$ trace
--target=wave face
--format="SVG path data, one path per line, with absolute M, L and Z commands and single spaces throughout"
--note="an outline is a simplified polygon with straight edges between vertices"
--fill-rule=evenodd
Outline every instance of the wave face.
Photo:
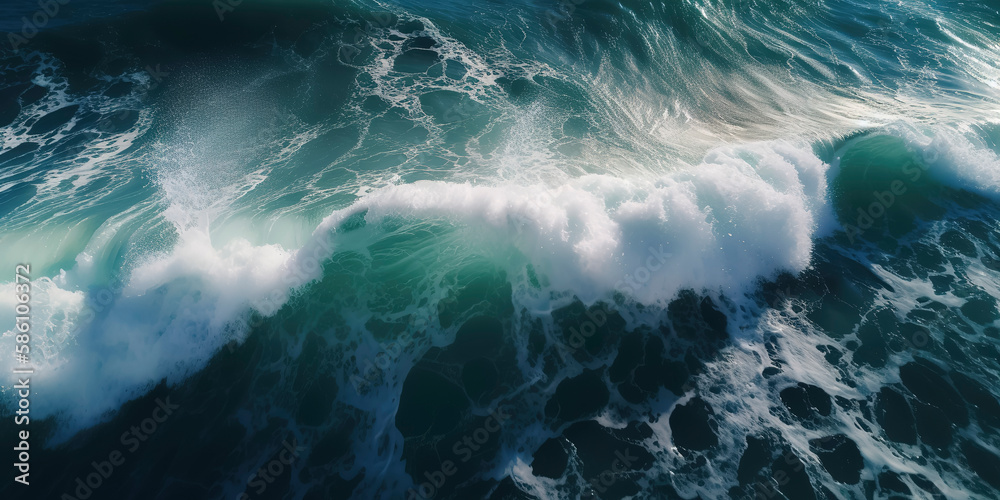
M 990 2 L 748 0 L 661 2 L 580 0 L 500 2 L 282 2 L 68 3 L 38 30 L 24 28 L 37 6 L 0 6 L 5 41 L 0 54 L 0 263 L 32 265 L 32 415 L 42 498 L 70 494 L 126 430 L 167 397 L 180 408 L 99 491 L 120 498 L 848 498 L 991 498 L 999 494 L 1000 252 L 1000 6 Z M 4 435 L 10 433 L 17 400 L 12 380 L 1 388 Z M 286 447 L 296 457 L 268 482 L 258 476 Z M 0 325 L 14 325 L 14 295 L 0 295 Z M 2 355 L 0 371 L 10 374 L 16 360 Z

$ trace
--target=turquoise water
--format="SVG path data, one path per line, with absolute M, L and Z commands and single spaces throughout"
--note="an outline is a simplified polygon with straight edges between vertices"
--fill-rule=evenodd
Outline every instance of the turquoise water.
M 947 2 L 754 1 L 610 2 L 595 0 L 498 2 L 243 2 L 68 4 L 30 38 L 19 19 L 38 10 L 31 4 L 0 7 L 0 28 L 22 34 L 25 42 L 0 48 L 0 266 L 30 263 L 32 274 L 32 383 L 33 489 L 5 486 L 17 498 L 81 497 L 76 484 L 115 448 L 128 450 L 126 462 L 94 489 L 94 498 L 809 498 L 994 498 L 1000 494 L 1000 385 L 1000 224 L 1000 4 Z M 180 406 L 134 451 L 119 435 L 146 418 L 166 398 Z M 2 435 L 16 434 L 14 377 L 3 380 Z M 294 440 L 295 457 L 263 484 L 259 474 Z M 14 325 L 15 297 L 0 298 L 0 325 Z M 18 362 L 5 354 L 0 369 L 9 374 Z

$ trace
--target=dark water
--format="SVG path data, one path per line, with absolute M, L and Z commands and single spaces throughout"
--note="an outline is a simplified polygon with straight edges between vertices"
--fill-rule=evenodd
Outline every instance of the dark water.
M 31 486 L 6 481 L 2 498 L 545 499 L 570 498 L 995 498 L 1000 496 L 1000 350 L 1000 121 L 1000 7 L 994 2 L 709 1 L 647 2 L 585 0 L 497 2 L 71 2 L 31 20 L 43 6 L 20 1 L 0 6 L 0 111 L 0 261 L 32 264 L 31 423 L 16 425 L 17 377 L 3 380 L 0 432 L 14 447 L 17 430 L 31 429 Z M 3 325 L 16 325 L 10 293 L 0 309 Z M 10 326 L 1 344 L 13 349 L 17 332 Z M 4 374 L 21 365 L 4 354 Z

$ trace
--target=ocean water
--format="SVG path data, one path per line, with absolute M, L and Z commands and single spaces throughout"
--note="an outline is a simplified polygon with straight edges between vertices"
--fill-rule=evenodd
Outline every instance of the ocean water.
M 760 498 L 775 499 L 1000 498 L 1000 3 L 941 0 L 759 0 L 273 1 L 247 0 L 53 3 L 10 2 L 0 7 L 0 265 L 9 271 L 0 300 L 0 434 L 7 450 L 19 445 L 18 431 L 30 430 L 30 486 L 5 477 L 0 497 L 42 499 L 488 499 Z M 14 269 L 30 264 L 30 363 L 18 361 Z M 14 370 L 30 364 L 30 425 L 15 423 L 20 400 Z

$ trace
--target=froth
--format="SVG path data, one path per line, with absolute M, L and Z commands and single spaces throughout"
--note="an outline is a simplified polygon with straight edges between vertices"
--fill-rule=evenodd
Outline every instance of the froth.
M 571 290 L 587 302 L 607 297 L 618 290 L 645 304 L 666 303 L 681 289 L 741 291 L 758 279 L 784 270 L 799 271 L 809 264 L 813 234 L 828 217 L 825 180 L 826 165 L 800 144 L 774 143 L 715 150 L 696 168 L 678 170 L 652 180 L 623 179 L 605 175 L 588 175 L 558 186 L 482 185 L 429 181 L 390 187 L 370 194 L 352 206 L 325 219 L 318 232 L 332 231 L 350 215 L 365 212 L 370 223 L 392 216 L 447 219 L 463 225 L 484 229 L 515 246 L 535 268 L 543 271 L 554 290 Z
M 617 291 L 643 304 L 666 303 L 682 288 L 736 291 L 750 287 L 759 276 L 802 269 L 809 264 L 812 236 L 825 209 L 824 165 L 803 145 L 772 143 L 716 150 L 697 168 L 676 171 L 652 180 L 623 179 L 604 175 L 585 176 L 558 186 L 534 185 L 486 185 L 425 181 L 378 190 L 324 220 L 304 246 L 293 252 L 276 245 L 256 245 L 238 238 L 217 249 L 205 228 L 176 220 L 178 236 L 171 250 L 139 261 L 120 293 L 78 290 L 88 266 L 79 266 L 48 287 L 66 300 L 48 302 L 46 313 L 55 327 L 45 330 L 47 351 L 38 382 L 52 388 L 50 396 L 37 406 L 41 415 L 67 414 L 66 435 L 96 423 L 103 415 L 164 379 L 173 384 L 202 367 L 221 346 L 246 334 L 244 320 L 251 310 L 265 316 L 274 314 L 297 288 L 322 276 L 320 264 L 334 252 L 334 242 L 351 235 L 337 230 L 343 220 L 362 211 L 370 223 L 393 217 L 446 220 L 481 235 L 482 249 L 506 245 L 524 258 L 511 275 L 523 274 L 525 262 L 537 269 L 551 290 L 575 294 L 587 302 L 609 297 Z M 546 293 L 515 297 L 532 310 L 547 310 Z M 98 309 L 86 302 L 99 292 L 109 295 L 109 301 Z

